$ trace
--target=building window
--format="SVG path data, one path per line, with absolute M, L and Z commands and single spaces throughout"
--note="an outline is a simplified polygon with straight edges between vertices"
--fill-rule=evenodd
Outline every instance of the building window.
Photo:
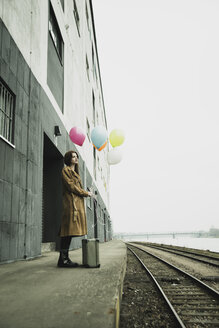
M 90 32 L 90 27 L 89 16 L 87 4 L 86 2 L 86 7 L 85 8 L 86 12 L 86 16 L 88 29 Z
M 101 97 L 99 93 L 99 103 L 101 109 L 102 107 Z
M 97 111 L 96 116 L 96 120 L 98 126 L 99 124 L 99 116 Z
M 98 79 L 97 75 L 96 64 L 94 67 L 94 73 L 95 77 L 96 85 L 98 85 Z
M 63 43 L 64 45 L 62 38 L 58 25 L 53 9 L 50 3 L 50 9 L 49 26 L 49 32 L 53 41 L 55 47 L 60 60 L 63 65 Z
M 100 160 L 98 155 L 97 157 L 97 163 L 98 171 L 100 171 Z
M 93 172 L 95 180 L 96 180 L 96 150 L 93 146 Z
M 98 81 L 97 74 L 95 59 L 95 55 L 93 45 L 92 46 L 92 66 L 93 78 L 96 82 L 96 85 Z
M 0 135 L 5 139 L 11 143 L 13 144 L 14 140 L 14 111 L 15 97 L 1 81 L 0 82 Z
M 89 64 L 88 59 L 86 54 L 86 68 L 88 80 L 90 81 L 89 72 Z
M 93 79 L 95 75 L 94 76 L 95 72 L 94 74 L 95 70 L 95 64 L 94 53 L 93 44 L 92 47 L 92 65 Z
M 60 0 L 61 5 L 64 12 L 64 0 Z
M 86 122 L 87 120 L 87 135 L 89 142 L 90 140 L 90 126 L 88 118 L 87 118 Z
M 77 7 L 76 2 L 77 1 L 73 0 L 73 8 L 74 6 L 73 11 L 74 15 L 77 28 L 79 36 L 80 36 L 80 19 Z
M 92 97 L 93 111 L 93 122 L 94 128 L 96 125 L 96 116 L 95 103 L 95 99 L 94 92 L 92 92 Z

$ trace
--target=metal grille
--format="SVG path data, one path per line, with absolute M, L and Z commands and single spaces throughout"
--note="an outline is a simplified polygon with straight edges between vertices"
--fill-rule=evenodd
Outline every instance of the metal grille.
M 13 143 L 13 130 L 14 110 L 14 97 L 7 88 L 3 85 L 1 81 L 0 82 L 0 135 L 10 142 Z

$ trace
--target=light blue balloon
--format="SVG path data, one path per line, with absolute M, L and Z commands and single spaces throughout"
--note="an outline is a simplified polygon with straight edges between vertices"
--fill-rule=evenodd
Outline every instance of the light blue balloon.
M 97 148 L 98 149 L 106 142 L 107 138 L 107 132 L 105 127 L 101 126 L 98 126 L 94 128 L 91 133 L 91 138 L 92 142 Z

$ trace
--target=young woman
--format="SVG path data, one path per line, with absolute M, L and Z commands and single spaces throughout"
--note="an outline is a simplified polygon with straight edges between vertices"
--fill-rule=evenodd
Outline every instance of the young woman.
M 61 237 L 60 254 L 57 266 L 60 267 L 76 267 L 79 265 L 71 261 L 68 254 L 71 241 L 72 237 L 83 236 L 87 234 L 87 223 L 84 204 L 84 197 L 94 197 L 92 192 L 88 192 L 83 189 L 81 179 L 79 173 L 78 156 L 77 152 L 73 151 L 68 151 L 64 157 L 64 162 L 66 165 L 62 171 L 63 195 L 63 212 L 61 224 L 60 237 Z

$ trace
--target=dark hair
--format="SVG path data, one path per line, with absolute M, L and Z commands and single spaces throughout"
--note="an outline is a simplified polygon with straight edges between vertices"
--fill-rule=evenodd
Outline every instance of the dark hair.
M 72 154 L 75 153 L 79 159 L 79 156 L 77 152 L 75 151 L 69 151 L 65 153 L 64 158 L 64 163 L 68 166 L 72 165 L 71 164 Z M 77 164 L 76 163 L 75 168 L 76 173 L 80 174 L 79 173 L 79 165 Z

